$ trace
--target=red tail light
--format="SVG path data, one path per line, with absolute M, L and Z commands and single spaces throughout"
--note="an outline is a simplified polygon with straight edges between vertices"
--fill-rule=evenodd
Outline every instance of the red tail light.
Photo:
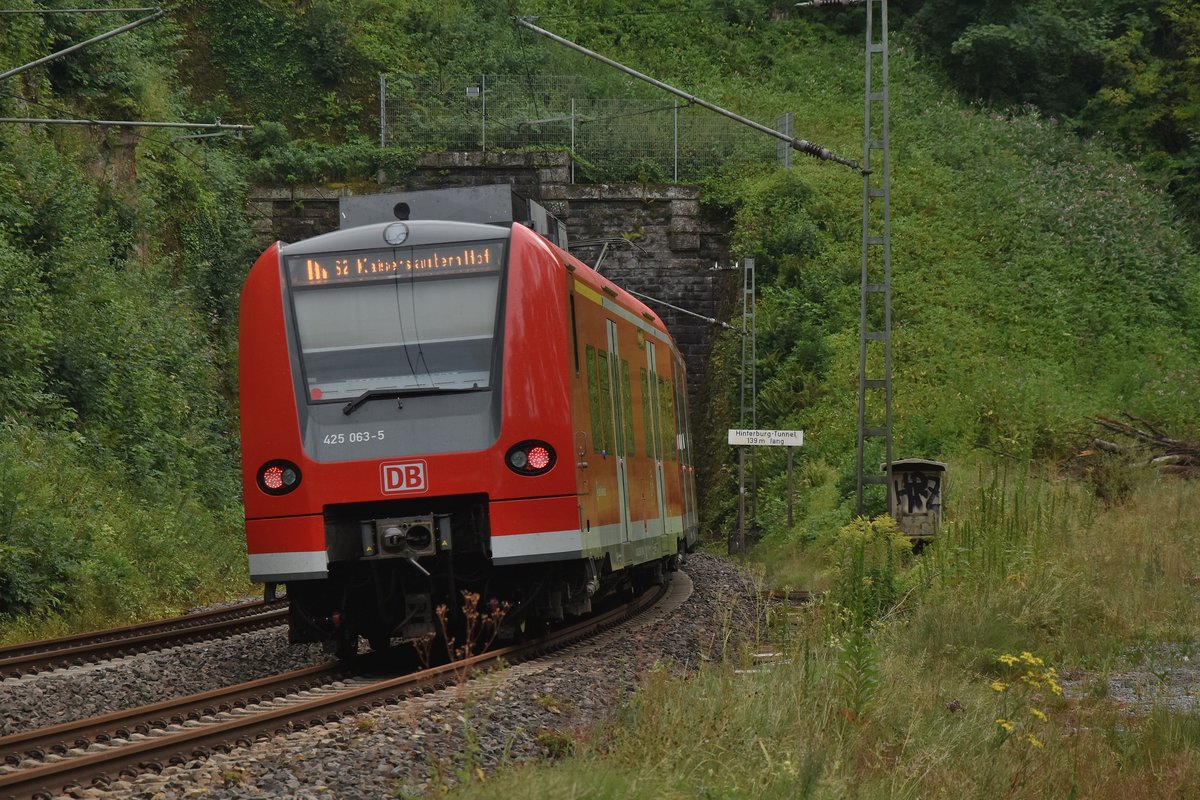
M 300 470 L 295 464 L 284 460 L 276 460 L 265 463 L 257 472 L 257 484 L 262 491 L 271 495 L 282 495 L 290 492 L 297 488 L 301 480 Z
M 510 448 L 506 455 L 506 463 L 511 470 L 522 475 L 533 476 L 543 474 L 552 469 L 556 461 L 555 453 L 552 447 L 543 441 L 529 440 L 517 444 Z
M 548 467 L 551 460 L 549 450 L 541 446 L 535 446 L 528 451 L 528 465 L 531 469 L 540 471 Z

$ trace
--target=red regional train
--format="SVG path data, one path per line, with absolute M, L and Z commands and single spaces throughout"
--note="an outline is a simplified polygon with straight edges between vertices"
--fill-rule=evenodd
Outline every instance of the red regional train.
M 463 590 L 475 591 L 492 610 L 507 603 L 506 633 L 531 621 L 539 626 L 590 611 L 592 599 L 616 589 L 660 580 L 697 540 L 697 508 L 683 360 L 663 323 L 647 306 L 526 226 L 414 220 L 353 227 L 292 244 L 275 243 L 259 258 L 247 278 L 241 301 L 239 369 L 244 502 L 250 576 L 257 582 L 288 586 L 291 642 L 321 642 L 343 654 L 355 651 L 360 635 L 375 649 L 438 632 L 436 606 L 458 606 Z

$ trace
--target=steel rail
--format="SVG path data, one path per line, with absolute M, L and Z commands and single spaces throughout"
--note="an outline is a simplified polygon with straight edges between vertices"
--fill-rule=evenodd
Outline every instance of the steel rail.
M 169 644 L 174 640 L 194 640 L 198 637 L 211 638 L 228 632 L 231 628 L 249 630 L 282 624 L 287 614 L 287 600 L 279 600 L 269 603 L 259 601 L 104 631 L 98 631 L 15 645 L 0 647 L 0 678 L 41 671 L 58 666 L 89 661 Z
M 226 709 L 240 707 L 311 689 L 349 675 L 349 667 L 341 662 L 331 661 L 322 664 L 196 694 L 39 729 L 34 729 L 0 737 L 0 762 L 16 767 L 27 758 L 40 760 L 49 755 L 65 755 L 70 749 L 87 747 L 94 743 L 107 744 L 114 739 L 128 739 L 131 733 L 148 734 L 151 730 L 195 719 L 206 713 L 214 714 Z
M 518 663 L 570 645 L 622 623 L 652 607 L 667 592 L 667 581 L 624 606 L 530 642 L 502 648 L 407 675 L 352 687 L 321 698 L 255 712 L 251 708 L 236 717 L 163 733 L 100 751 L 81 754 L 0 775 L 0 798 L 48 798 L 87 784 L 106 786 L 111 776 L 130 777 L 145 771 L 160 771 L 166 766 L 209 755 L 213 750 L 227 750 L 239 745 L 247 746 L 263 736 L 302 730 L 386 705 L 464 681 L 473 672 L 493 666 Z

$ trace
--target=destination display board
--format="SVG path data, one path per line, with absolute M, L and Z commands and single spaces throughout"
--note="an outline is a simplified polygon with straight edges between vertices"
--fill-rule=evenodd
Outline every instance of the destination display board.
M 366 251 L 336 252 L 299 256 L 288 259 L 287 264 L 289 279 L 293 287 L 301 287 L 358 282 L 389 278 L 417 278 L 498 271 L 503 261 L 505 241 L 456 242 L 437 245 L 414 247 L 400 247 Z

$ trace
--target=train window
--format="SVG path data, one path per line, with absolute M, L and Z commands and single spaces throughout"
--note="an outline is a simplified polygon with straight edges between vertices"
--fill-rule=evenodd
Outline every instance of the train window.
M 622 382 L 621 390 L 623 411 L 624 442 L 623 453 L 626 457 L 636 456 L 636 447 L 633 432 L 632 406 L 629 362 L 621 358 Z
M 609 368 L 608 353 L 601 351 L 597 351 L 597 370 L 599 389 L 601 417 L 602 444 L 601 449 L 608 453 L 615 453 L 613 446 L 614 438 L 613 411 L 611 389 L 611 379 Z
M 374 254 L 289 259 L 294 311 L 307 390 L 311 401 L 334 401 L 355 398 L 369 390 L 467 390 L 488 388 L 491 380 L 493 341 L 499 302 L 501 243 L 453 245 L 464 249 L 466 256 L 427 256 L 422 249 L 396 249 L 395 253 L 408 252 L 408 257 L 387 262 L 378 257 L 368 263 L 381 271 L 357 276 L 355 262 L 379 255 Z M 376 263 L 388 265 L 414 264 L 413 271 L 384 274 Z M 314 279 L 311 274 L 327 260 L 337 276 L 345 276 Z
M 603 429 L 601 421 L 600 400 L 600 391 L 597 381 L 597 360 L 595 347 L 587 344 L 585 354 L 585 364 L 587 371 L 589 401 L 592 435 L 593 450 L 598 453 L 605 448 L 603 437 Z
M 645 445 L 645 455 L 649 458 L 655 458 L 654 445 L 653 422 L 651 416 L 648 375 L 646 368 L 640 368 L 640 378 L 643 424 L 643 430 Z
M 674 430 L 675 432 L 674 407 L 671 382 L 661 377 L 657 377 L 658 385 L 660 431 L 662 450 L 664 460 L 675 460 L 676 456 Z

